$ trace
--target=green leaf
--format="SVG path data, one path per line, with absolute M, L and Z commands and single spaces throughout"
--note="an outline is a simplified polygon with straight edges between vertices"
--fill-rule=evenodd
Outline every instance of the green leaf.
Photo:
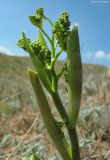
M 55 144 L 59 152 L 64 160 L 71 160 L 70 156 L 67 150 L 68 146 L 67 145 L 66 140 L 62 131 L 56 124 L 56 122 L 51 112 L 47 99 L 40 82 L 38 76 L 36 72 L 32 70 L 28 70 L 29 76 L 35 93 L 39 106 L 40 111 L 45 125 L 51 138 Z M 66 143 L 66 147 L 65 145 Z
M 80 139 L 79 143 L 80 147 L 85 148 L 89 147 L 95 140 L 94 136 L 89 136 L 91 137 L 85 137 Z
M 76 25 L 71 32 L 67 41 L 67 54 L 68 58 L 67 67 L 67 71 L 68 87 L 69 103 L 69 115 L 70 123 L 73 127 L 76 123 L 79 112 L 81 98 L 82 88 L 82 65 L 80 52 L 80 48 L 78 32 L 78 28 Z
M 41 19 L 36 19 L 36 17 L 34 16 L 29 16 L 29 19 L 31 23 L 35 26 L 39 28 L 42 27 L 43 23 L 42 19 L 40 20 Z
M 33 152 L 29 159 L 30 160 L 40 160 L 40 158 Z
M 37 25 L 36 21 L 35 16 L 29 16 L 29 19 L 32 24 L 36 26 L 37 26 Z
M 32 60 L 34 66 L 43 84 L 47 90 L 51 93 L 53 92 L 52 88 L 51 87 L 51 83 L 49 79 L 47 74 L 44 69 L 41 62 L 38 58 L 29 44 L 26 38 L 25 33 L 22 33 L 25 45 L 26 45 L 28 52 L 29 53 Z
M 11 138 L 12 138 L 11 135 L 12 134 L 5 134 L 0 142 L 0 148 L 2 148 L 6 146 Z
M 38 39 L 40 44 L 47 47 L 47 45 L 41 32 L 40 31 L 39 29 L 38 34 Z

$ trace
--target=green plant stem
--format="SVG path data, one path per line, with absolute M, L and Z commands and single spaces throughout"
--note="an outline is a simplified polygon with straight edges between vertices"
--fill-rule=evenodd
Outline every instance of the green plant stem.
M 76 127 L 72 128 L 74 127 L 69 128 L 68 126 L 67 129 L 69 134 L 71 145 L 72 159 L 73 160 L 82 160 L 80 158 L 80 154 L 79 145 L 78 138 L 77 134 Z
M 53 33 L 52 38 L 53 44 L 54 42 L 54 35 Z M 55 49 L 54 48 L 54 50 L 55 50 Z
M 36 72 L 32 70 L 28 70 L 29 75 L 35 94 L 38 101 L 40 111 L 44 122 L 49 134 L 50 134 L 50 135 L 58 150 L 63 159 L 64 160 L 72 160 L 70 156 L 70 153 L 68 151 L 68 144 L 64 142 L 66 142 L 66 141 L 65 137 L 61 129 L 56 125 L 55 120 L 51 112 L 46 96 L 42 87 L 40 81 Z
M 51 25 L 53 28 L 53 23 L 49 18 L 44 16 L 44 17 Z
M 58 92 L 54 92 L 51 94 L 56 107 L 60 115 L 63 120 L 64 121 L 68 121 L 68 116 L 66 111 L 63 105 L 59 95 Z
M 39 28 L 42 33 L 43 33 L 50 43 L 52 50 L 52 54 L 53 58 L 55 54 L 54 44 L 54 39 L 52 37 L 53 40 L 51 40 L 51 39 L 48 35 L 43 29 L 41 26 L 40 28 Z
M 68 123 L 65 123 L 67 129 L 70 139 L 71 145 L 72 159 L 73 160 L 80 160 L 80 156 L 79 147 L 77 134 L 76 127 L 73 127 L 69 125 L 69 123 L 68 116 L 66 111 L 64 107 L 60 98 L 59 94 L 57 92 L 53 94 L 52 93 L 52 97 L 58 111 L 59 111 L 60 115 L 63 120 L 63 121 L 67 121 Z
M 46 32 L 44 31 L 42 27 L 39 28 L 42 33 L 43 33 L 50 43 L 51 45 L 52 42 L 50 38 Z
M 65 72 L 65 68 L 64 66 L 58 74 L 57 75 L 58 80 L 64 73 Z
M 53 70 L 55 65 L 55 63 L 57 60 L 59 56 L 62 52 L 62 49 L 60 49 L 60 50 L 56 55 L 55 57 L 55 49 L 53 50 L 54 54 L 52 56 L 51 65 L 50 66 L 50 70 Z M 53 48 L 54 48 L 54 47 L 53 46 Z
M 55 60 L 56 58 L 56 61 L 62 52 L 63 50 L 62 47 L 56 55 Z
M 58 44 L 57 40 L 55 46 L 55 51 L 56 51 Z
M 55 56 L 55 52 L 54 43 L 54 34 L 52 34 L 52 43 L 51 41 L 52 52 L 53 58 Z M 53 27 L 53 23 L 48 17 L 44 16 L 45 19 L 49 22 L 52 27 Z M 49 42 L 50 42 L 50 41 L 49 40 Z
M 58 84 L 57 86 L 58 82 L 58 80 L 54 69 L 53 67 L 51 71 L 52 79 L 52 88 L 55 93 L 57 89 Z

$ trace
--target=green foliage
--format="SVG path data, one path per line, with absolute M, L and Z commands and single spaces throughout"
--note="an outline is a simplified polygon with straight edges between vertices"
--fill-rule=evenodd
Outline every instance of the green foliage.
M 23 38 L 20 38 L 17 43 L 18 46 L 28 52 L 27 46 L 26 46 L 24 41 Z M 31 44 L 31 42 L 29 38 L 27 38 L 28 43 Z
M 90 147 L 93 142 L 95 141 L 95 137 L 93 136 L 89 136 L 91 137 L 85 137 L 81 139 L 80 138 L 79 144 L 81 148 L 85 148 Z
M 67 61 L 64 65 L 64 72 L 65 82 L 68 82 L 67 75 Z
M 59 18 L 54 24 L 52 30 L 53 28 L 53 33 L 55 36 L 57 41 L 61 48 L 63 48 L 63 50 L 66 50 L 67 46 L 67 39 L 69 35 L 70 29 L 70 27 L 69 16 L 67 12 L 63 12 L 60 16 Z
M 2 114 L 7 115 L 7 116 L 12 114 L 14 112 L 16 108 L 15 108 L 12 106 L 8 104 L 4 103 L 0 103 L 0 114 Z
M 56 121 L 56 125 L 60 128 L 62 128 L 65 124 L 65 122 L 59 119 L 57 120 Z
M 17 45 L 21 48 L 25 50 L 25 51 L 31 53 L 29 52 L 34 52 L 34 56 L 36 56 L 43 65 L 45 69 L 46 67 L 46 65 L 51 63 L 51 52 L 48 47 L 47 47 L 45 42 L 44 41 L 42 36 L 40 32 L 39 33 L 38 40 L 32 41 L 28 38 L 24 39 L 23 37 L 18 40 Z M 30 48 L 26 45 L 25 40 L 26 40 L 28 44 L 30 47 Z M 30 51 L 31 50 L 33 51 Z
M 22 35 L 22 39 L 18 40 L 18 46 L 22 48 L 27 52 L 28 52 L 35 68 L 35 70 L 28 70 L 29 76 L 36 96 L 39 106 L 40 112 L 42 116 L 45 125 L 51 138 L 56 146 L 60 154 L 64 160 L 80 160 L 79 146 L 78 141 L 76 129 L 76 124 L 79 112 L 82 88 L 82 64 L 80 54 L 80 49 L 78 32 L 78 28 L 75 26 L 71 32 L 70 29 L 69 15 L 67 12 L 63 12 L 54 24 L 50 19 L 46 17 L 42 8 L 41 7 L 36 10 L 35 16 L 29 16 L 30 22 L 38 28 L 38 39 L 34 41 L 29 40 L 23 31 Z M 68 89 L 69 103 L 69 113 L 66 111 L 62 101 L 59 95 L 58 88 L 58 81 L 61 76 L 66 75 Z M 53 116 L 44 91 L 42 87 L 42 85 L 47 89 L 51 96 L 59 113 L 61 120 L 54 120 L 57 119 Z M 55 65 L 59 56 L 61 55 L 62 51 L 67 51 L 67 64 L 64 64 L 57 74 L 55 70 Z M 50 37 L 43 28 L 44 20 L 47 20 L 51 25 L 52 36 Z M 66 127 L 70 138 L 71 147 L 70 147 L 62 130 L 62 127 Z M 49 48 L 47 45 L 47 41 L 50 43 Z M 45 42 L 44 36 L 47 40 Z M 59 45 L 58 49 L 57 47 L 58 43 Z M 59 47 L 59 51 L 58 50 Z
M 39 28 L 43 25 L 44 19 L 44 12 L 42 7 L 41 7 L 37 9 L 35 15 L 31 16 L 29 16 L 29 17 L 31 23 Z
M 69 101 L 70 110 L 69 113 L 70 124 L 74 126 L 76 123 L 78 117 L 80 106 L 81 97 L 82 91 L 82 64 L 80 52 L 80 46 L 79 42 L 78 27 L 76 26 L 75 25 L 69 36 L 67 43 L 67 54 L 68 58 L 67 63 L 67 77 L 68 83 Z
M 39 7 L 36 11 L 35 16 L 36 20 L 42 20 L 44 17 L 44 11 L 42 7 Z
M 11 134 L 5 134 L 0 141 L 0 148 L 2 148 L 6 146 L 11 138 L 12 138 Z
M 39 29 L 38 32 L 38 40 L 41 46 L 43 46 L 48 47 L 44 38 L 41 32 L 40 31 Z
M 34 152 L 28 157 L 22 157 L 21 160 L 40 160 L 40 159 Z
M 31 155 L 29 160 L 40 160 L 38 156 L 33 152 L 32 155 Z
M 42 63 L 45 67 L 47 65 L 45 64 L 50 64 L 51 60 L 51 53 L 49 49 L 47 49 L 49 48 L 45 46 L 40 44 L 39 40 L 37 41 L 30 42 L 32 43 L 30 44 L 33 50 L 38 58 Z
M 69 154 L 65 147 L 65 143 L 63 143 L 67 141 L 66 140 L 62 132 L 62 131 L 58 125 L 56 125 L 55 120 L 51 112 L 46 96 L 40 83 L 37 73 L 36 73 L 32 70 L 30 70 L 28 71 L 31 82 L 37 99 L 38 101 L 38 103 L 40 107 L 40 111 L 45 125 L 51 138 L 52 139 L 64 160 L 68 159 L 69 160 L 70 160 Z M 67 146 L 66 146 L 67 148 L 69 147 Z

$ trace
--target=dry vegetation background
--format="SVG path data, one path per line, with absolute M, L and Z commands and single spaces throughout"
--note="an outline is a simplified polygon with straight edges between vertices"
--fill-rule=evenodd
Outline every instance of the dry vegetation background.
M 33 151 L 40 155 L 43 160 L 59 160 L 61 159 L 53 144 L 50 139 L 40 116 L 36 100 L 30 83 L 28 77 L 26 73 L 28 67 L 33 67 L 29 59 L 30 58 L 16 57 L 12 57 L 0 54 L 0 159 L 3 160 L 17 160 L 21 159 L 26 160 L 25 156 L 26 157 L 30 155 Z M 89 64 L 83 64 L 83 89 L 80 114 L 77 125 L 82 160 L 110 160 L 110 69 L 104 66 L 93 65 Z M 67 110 L 68 101 L 66 85 L 63 77 L 59 83 L 59 89 L 60 95 Z M 54 108 L 53 102 L 48 93 L 47 96 L 52 108 L 53 114 L 58 118 L 59 116 Z M 56 66 L 56 70 L 60 68 L 63 62 L 59 61 Z

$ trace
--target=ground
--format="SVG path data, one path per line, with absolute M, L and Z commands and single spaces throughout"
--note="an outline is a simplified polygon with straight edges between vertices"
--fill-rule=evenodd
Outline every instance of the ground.
M 0 160 L 17 160 L 24 159 L 32 153 L 32 150 L 45 160 L 59 160 L 61 159 L 56 149 L 47 132 L 43 123 L 35 97 L 26 72 L 28 66 L 32 67 L 32 66 L 28 58 L 10 57 L 1 55 L 0 60 L 0 119 Z M 79 117 L 77 124 L 77 128 L 79 140 L 81 155 L 81 160 L 110 160 L 110 69 L 104 66 L 85 64 L 83 67 L 83 90 L 82 94 L 81 107 Z M 68 102 L 66 84 L 63 77 L 59 84 L 59 92 L 62 100 L 67 110 Z M 58 114 L 54 107 L 54 104 L 49 94 L 46 93 L 47 96 L 54 115 L 58 118 Z M 61 66 L 63 62 L 58 62 L 56 68 L 57 71 Z

